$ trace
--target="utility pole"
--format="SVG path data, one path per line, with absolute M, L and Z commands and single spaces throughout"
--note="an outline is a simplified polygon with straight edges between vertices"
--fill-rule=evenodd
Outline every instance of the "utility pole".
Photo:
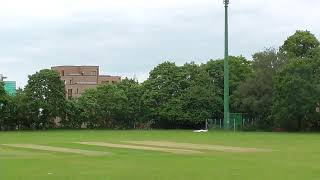
M 0 75 L 0 82 L 2 82 L 8 77 L 4 77 L 1 73 Z
M 225 44 L 224 63 L 224 123 L 223 123 L 225 130 L 227 127 L 228 129 L 230 124 L 229 111 L 229 65 L 228 42 L 228 10 L 229 0 L 224 0 L 225 12 Z

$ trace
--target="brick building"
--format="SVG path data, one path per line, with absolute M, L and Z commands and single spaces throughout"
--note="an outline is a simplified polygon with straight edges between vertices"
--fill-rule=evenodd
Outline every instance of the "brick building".
M 65 83 L 66 89 L 66 96 L 68 99 L 80 97 L 82 93 L 83 93 L 88 89 L 96 88 L 98 85 L 110 83 L 108 84 L 114 84 L 121 81 L 121 77 L 119 76 L 101 75 L 99 73 L 99 66 L 56 66 L 51 68 L 51 69 L 56 71 L 60 74 L 61 78 Z

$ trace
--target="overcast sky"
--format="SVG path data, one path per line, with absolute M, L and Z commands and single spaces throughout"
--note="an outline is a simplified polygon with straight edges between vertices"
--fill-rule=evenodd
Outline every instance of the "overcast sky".
M 101 73 L 106 74 L 132 77 L 135 75 L 141 81 L 146 79 L 150 70 L 158 64 L 166 60 L 173 61 L 180 65 L 191 61 L 202 63 L 210 59 L 214 59 L 223 57 L 224 10 L 222 0 L 26 0 L 0 0 L 0 73 L 8 76 L 10 80 L 16 80 L 18 86 L 23 87 L 27 82 L 27 76 L 41 69 L 57 65 L 99 65 Z M 288 36 L 294 33 L 298 29 L 311 31 L 320 39 L 320 0 L 230 0 L 230 55 L 242 55 L 248 58 L 255 52 L 263 50 L 268 47 L 279 47 Z

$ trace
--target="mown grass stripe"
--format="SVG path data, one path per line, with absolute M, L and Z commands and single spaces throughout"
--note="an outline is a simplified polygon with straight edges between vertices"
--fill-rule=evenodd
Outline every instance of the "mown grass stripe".
M 9 147 L 22 148 L 30 149 L 47 151 L 56 152 L 69 153 L 85 155 L 90 156 L 98 156 L 107 155 L 111 154 L 108 152 L 96 151 L 77 149 L 71 148 L 57 147 L 53 146 L 49 146 L 33 144 L 1 144 Z
M 77 142 L 78 144 L 91 145 L 107 147 L 116 148 L 132 149 L 139 150 L 143 150 L 158 151 L 171 153 L 178 154 L 197 154 L 202 153 L 202 152 L 194 150 L 183 149 L 167 148 L 154 147 L 146 146 L 129 145 L 125 144 L 117 144 L 101 142 Z
M 123 141 L 123 142 L 132 144 L 141 145 L 155 146 L 160 147 L 179 148 L 187 149 L 200 150 L 210 150 L 214 151 L 231 152 L 251 153 L 258 152 L 270 152 L 273 150 L 267 149 L 251 148 L 237 147 L 229 146 L 215 145 L 201 144 L 181 143 L 165 141 Z

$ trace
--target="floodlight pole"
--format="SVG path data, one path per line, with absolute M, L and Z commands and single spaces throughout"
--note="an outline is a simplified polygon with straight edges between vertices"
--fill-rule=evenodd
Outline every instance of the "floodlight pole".
M 224 120 L 223 125 L 225 129 L 229 127 L 230 123 L 229 112 L 229 64 L 228 44 L 228 10 L 229 0 L 224 0 L 225 10 L 225 44 L 224 63 Z

